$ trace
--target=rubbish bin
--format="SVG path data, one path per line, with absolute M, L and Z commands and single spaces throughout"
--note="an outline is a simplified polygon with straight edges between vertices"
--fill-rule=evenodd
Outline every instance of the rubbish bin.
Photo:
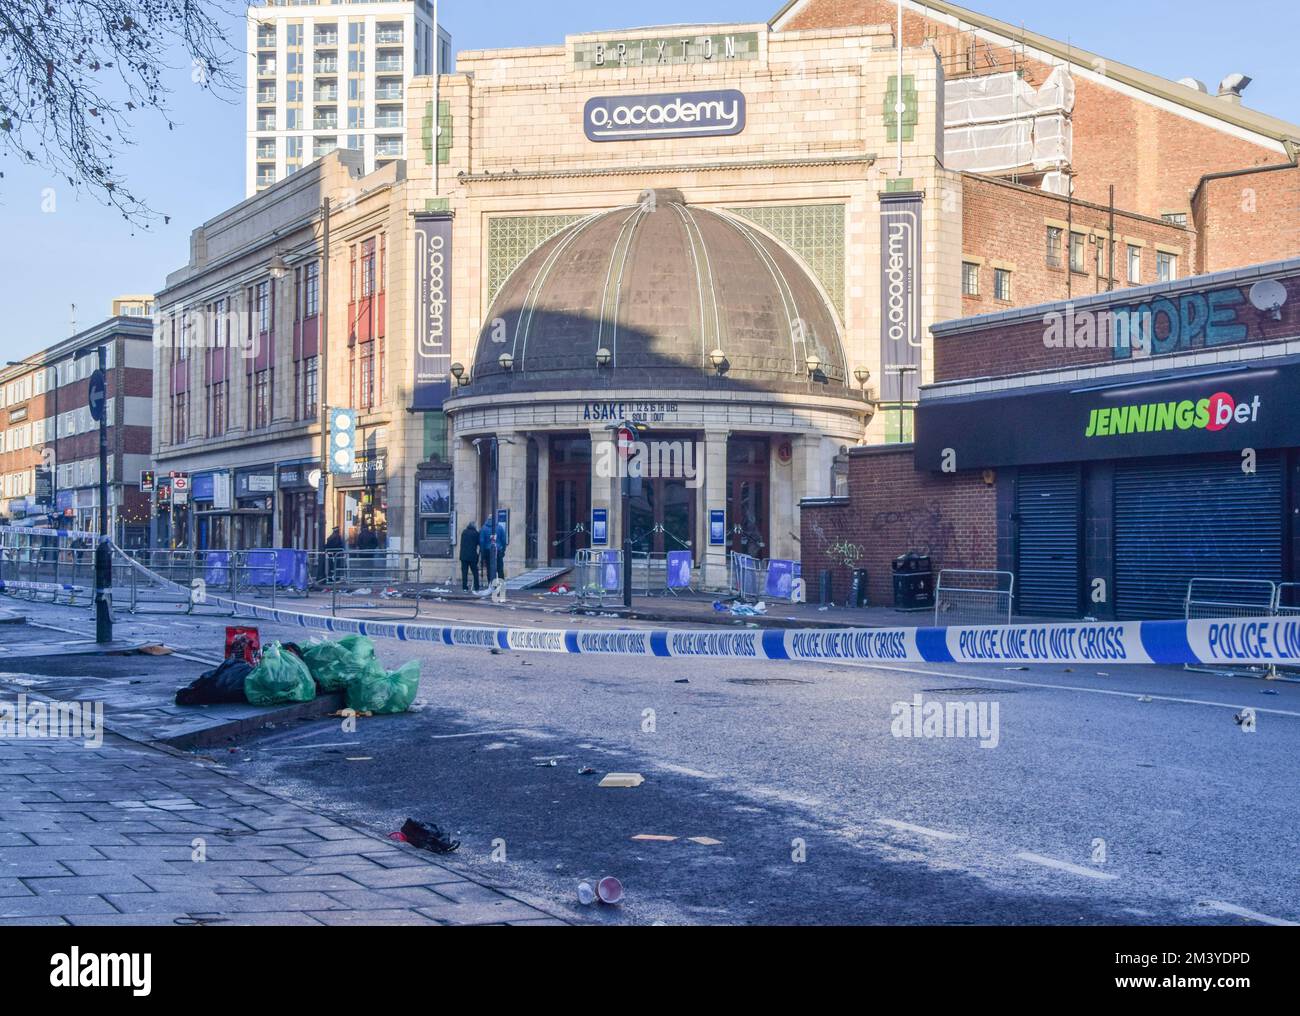
M 934 604 L 934 587 L 930 556 L 909 552 L 895 559 L 891 565 L 893 575 L 894 607 L 901 610 L 919 610 L 932 608 Z
M 854 569 L 852 575 L 849 602 L 853 607 L 862 608 L 868 606 L 868 593 L 867 589 L 868 573 L 867 569 Z

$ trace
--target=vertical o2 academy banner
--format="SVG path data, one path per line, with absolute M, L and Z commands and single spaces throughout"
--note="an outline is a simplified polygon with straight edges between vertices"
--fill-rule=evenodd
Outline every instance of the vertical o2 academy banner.
M 879 389 L 882 402 L 913 402 L 918 399 L 922 348 L 921 280 L 921 220 L 922 198 L 919 193 L 881 194 L 881 373 Z M 900 371 L 900 367 L 916 369 Z
M 414 255 L 415 275 L 415 305 L 414 378 L 412 410 L 439 410 L 450 393 L 451 335 L 452 219 L 450 214 L 416 218 Z

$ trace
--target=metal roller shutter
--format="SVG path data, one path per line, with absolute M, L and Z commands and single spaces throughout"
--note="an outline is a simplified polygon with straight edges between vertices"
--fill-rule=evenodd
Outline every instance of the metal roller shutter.
M 1081 507 L 1081 482 L 1079 469 L 1074 465 L 1047 469 L 1022 469 L 1016 479 L 1017 553 L 1016 581 L 1018 613 L 1030 616 L 1078 616 L 1080 581 Z
M 1280 455 L 1260 453 L 1255 474 L 1243 474 L 1240 455 L 1130 461 L 1116 464 L 1114 496 L 1114 602 L 1119 619 L 1175 618 L 1183 616 L 1188 581 L 1194 577 L 1209 577 L 1280 580 L 1282 576 L 1283 520 L 1283 475 Z

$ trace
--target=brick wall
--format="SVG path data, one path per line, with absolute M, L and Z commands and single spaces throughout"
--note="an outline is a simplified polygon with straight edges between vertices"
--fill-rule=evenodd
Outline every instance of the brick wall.
M 974 322 L 968 330 L 935 336 L 935 381 L 982 377 L 1010 376 L 1028 371 L 1075 367 L 1114 362 L 1114 352 L 1110 347 L 1074 348 L 1051 346 L 1046 343 L 1048 328 L 1043 316 L 1034 315 L 1021 320 L 989 324 Z M 1247 328 L 1244 343 L 1272 342 L 1295 337 L 1300 331 L 1300 275 L 1279 277 L 1289 294 L 1277 320 L 1253 308 L 1248 302 L 1249 282 L 1238 286 L 1241 296 L 1234 319 Z M 1122 290 L 1116 292 L 1109 306 L 1123 306 L 1126 298 Z M 1076 318 L 1081 320 L 1084 311 L 1105 309 L 1101 307 L 1076 308 Z M 1166 329 L 1157 321 L 1157 341 Z M 1193 350 L 1204 347 L 1204 338 L 1190 346 Z M 1175 355 L 1188 350 L 1178 349 L 1164 355 Z
M 1203 181 L 1193 200 L 1194 219 L 1198 235 L 1198 263 L 1204 272 L 1222 271 L 1263 262 L 1300 256 L 1300 167 L 1287 165 L 1260 171 L 1209 178 Z
M 985 176 L 962 175 L 963 196 L 963 260 L 978 264 L 979 292 L 977 296 L 962 295 L 963 317 L 1105 292 L 1108 267 L 1104 242 L 1110 225 L 1108 209 Z M 1115 214 L 1115 287 L 1156 283 L 1156 244 L 1178 250 L 1178 275 L 1189 274 L 1195 258 L 1195 234 L 1190 230 L 1156 219 L 1118 209 Z M 1067 222 L 1072 232 L 1098 237 L 1098 243 L 1085 242 L 1084 271 L 1068 271 L 1068 241 L 1064 235 Z M 1063 229 L 1060 265 L 1048 265 L 1046 240 L 1049 223 Z M 994 270 L 998 267 L 1011 269 L 1011 299 L 1005 302 L 994 297 Z M 1127 272 L 1127 245 L 1135 244 L 1141 249 L 1138 279 L 1130 283 Z M 1099 250 L 1104 260 L 1100 266 L 1096 263 Z
M 1151 101 L 1133 97 L 1076 73 L 1072 168 L 1075 173 L 1075 196 L 1081 200 L 1105 203 L 1110 183 L 1116 186 L 1116 205 L 1156 217 L 1166 212 L 1189 212 L 1189 198 L 1204 174 L 1282 162 L 1282 152 L 1240 138 L 1176 112 L 1160 109 Z M 896 24 L 895 0 L 813 0 L 782 26 L 786 30 Z M 916 46 L 931 38 L 949 76 L 962 67 L 970 36 L 945 23 L 908 11 L 904 12 L 904 45 Z M 1017 46 L 980 45 L 974 73 L 985 74 L 1021 67 L 1030 83 L 1040 85 L 1052 68 L 1037 61 L 1020 59 Z
M 817 598 L 822 569 L 831 569 L 834 601 L 844 603 L 849 593 L 852 569 L 867 568 L 870 603 L 893 605 L 891 561 L 909 550 L 930 554 L 936 573 L 941 567 L 996 568 L 996 487 L 976 471 L 946 475 L 916 472 L 911 446 L 853 448 L 849 461 L 849 493 L 847 502 L 803 506 L 801 514 L 802 568 L 811 599 Z

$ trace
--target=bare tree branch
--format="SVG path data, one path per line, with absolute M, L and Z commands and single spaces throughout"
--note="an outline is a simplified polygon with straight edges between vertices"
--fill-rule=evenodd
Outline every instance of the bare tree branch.
M 181 52 L 190 59 L 189 78 L 197 87 L 228 94 L 238 87 L 234 50 L 226 40 L 220 18 L 234 11 L 219 0 L 0 0 L 0 152 L 59 173 L 75 187 L 84 187 L 133 223 L 144 224 L 158 216 L 142 198 L 131 191 L 114 165 L 124 147 L 130 145 L 134 115 L 145 109 L 161 114 L 170 131 L 175 125 L 168 112 L 167 73 L 180 71 L 166 62 L 168 52 Z

